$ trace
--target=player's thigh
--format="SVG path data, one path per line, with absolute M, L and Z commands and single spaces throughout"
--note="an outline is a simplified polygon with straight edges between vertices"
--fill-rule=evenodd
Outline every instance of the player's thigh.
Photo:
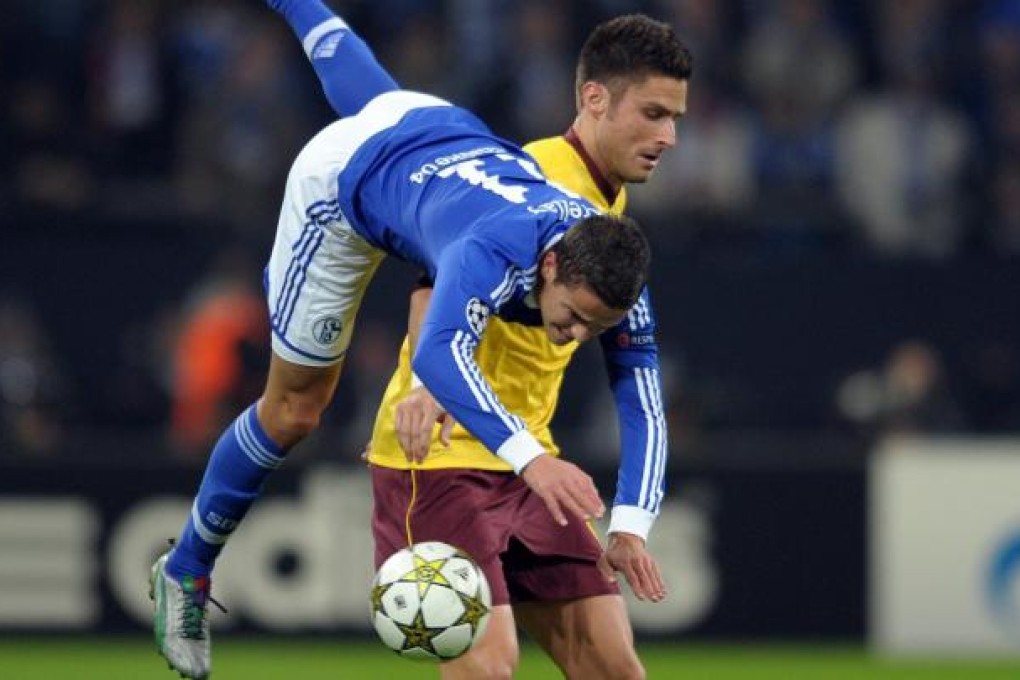
M 482 637 L 468 653 L 460 658 L 441 664 L 441 677 L 445 680 L 474 680 L 481 678 L 498 680 L 511 678 L 517 666 L 519 657 L 518 641 L 513 613 L 509 605 L 499 605 L 493 607 L 486 629 Z
M 475 560 L 486 575 L 495 605 L 509 604 L 509 596 L 501 555 L 507 543 L 513 516 L 519 497 L 513 475 L 466 469 L 403 470 L 372 466 L 373 504 L 372 530 L 375 543 L 375 561 L 377 567 L 394 552 L 407 545 L 409 541 L 418 542 L 434 540 L 451 544 L 465 551 Z
M 264 277 L 274 354 L 292 364 L 315 367 L 331 366 L 340 362 L 349 346 L 357 313 L 368 286 L 385 254 L 357 234 L 341 207 L 339 195 L 342 173 L 351 155 L 357 151 L 360 119 L 353 118 L 346 121 L 339 121 L 315 137 L 300 153 L 288 177 L 274 243 Z M 332 137 L 348 141 L 347 146 L 334 143 Z
M 528 602 L 515 604 L 513 608 L 517 622 L 551 657 L 568 678 L 627 680 L 645 677 L 643 667 L 635 651 L 633 634 L 622 595 L 601 595 L 560 602 Z

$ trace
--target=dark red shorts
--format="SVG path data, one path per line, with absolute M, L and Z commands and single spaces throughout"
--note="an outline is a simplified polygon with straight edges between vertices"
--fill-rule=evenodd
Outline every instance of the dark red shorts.
M 597 569 L 596 562 L 602 551 L 599 541 L 587 524 L 573 519 L 565 528 L 556 525 L 541 499 L 515 474 L 467 469 L 415 470 L 417 491 L 410 519 L 411 536 L 414 542 L 433 540 L 446 542 L 467 551 L 483 569 L 491 586 L 494 604 L 534 601 L 554 601 L 620 593 L 617 585 L 608 582 Z M 377 569 L 391 554 L 408 545 L 406 522 L 412 491 L 411 471 L 371 466 L 374 505 L 372 526 L 375 543 L 375 564 Z

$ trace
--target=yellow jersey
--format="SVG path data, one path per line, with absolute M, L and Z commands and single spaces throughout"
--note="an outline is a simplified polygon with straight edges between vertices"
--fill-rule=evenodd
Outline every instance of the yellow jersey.
M 492 316 L 477 348 L 475 359 L 484 376 L 507 409 L 524 420 L 529 430 L 551 455 L 560 454 L 550 429 L 566 367 L 577 348 L 577 343 L 560 346 L 553 345 L 547 338 L 544 328 L 508 323 Z M 602 210 L 616 214 L 622 213 L 626 203 L 625 188 L 614 193 L 585 152 L 572 129 L 566 135 L 536 140 L 523 148 L 536 159 L 548 180 L 580 195 Z M 410 467 L 397 438 L 394 426 L 395 407 L 413 389 L 409 341 L 405 336 L 399 355 L 398 366 L 387 387 L 374 424 L 369 460 L 372 464 L 390 468 L 406 469 Z M 511 466 L 495 455 L 458 424 L 454 428 L 449 449 L 438 442 L 438 430 L 434 433 L 428 456 L 418 467 L 424 469 L 457 468 L 510 471 Z

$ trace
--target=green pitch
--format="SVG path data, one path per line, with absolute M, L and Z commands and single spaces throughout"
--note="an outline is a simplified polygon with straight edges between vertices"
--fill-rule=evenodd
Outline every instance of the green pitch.
M 888 661 L 872 658 L 856 647 L 643 645 L 639 648 L 651 679 L 676 680 L 1017 680 L 1020 676 L 1020 661 Z M 439 677 L 428 665 L 401 660 L 377 644 L 316 641 L 294 641 L 275 638 L 252 640 L 220 638 L 214 646 L 214 680 L 374 680 L 413 680 Z M 179 676 L 167 670 L 146 639 L 67 639 L 49 640 L 0 638 L 0 678 L 7 680 L 173 680 Z M 553 680 L 561 677 L 552 664 L 533 648 L 525 647 L 517 678 L 524 680 Z

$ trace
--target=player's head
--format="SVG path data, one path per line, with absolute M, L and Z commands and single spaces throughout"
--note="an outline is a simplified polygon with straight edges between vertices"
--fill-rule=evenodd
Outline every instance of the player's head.
M 594 160 L 609 181 L 617 186 L 627 182 L 643 182 L 651 175 L 662 153 L 676 144 L 676 121 L 687 109 L 687 85 L 692 73 L 692 57 L 669 25 L 638 13 L 615 18 L 596 27 L 582 47 L 576 74 L 576 90 L 579 132 Z
M 557 243 L 542 256 L 536 289 L 538 301 L 547 335 L 554 344 L 566 344 L 573 341 L 583 342 L 618 324 L 637 301 L 646 282 L 650 263 L 650 247 L 640 227 L 631 219 L 620 216 L 599 215 L 584 219 L 573 225 Z

